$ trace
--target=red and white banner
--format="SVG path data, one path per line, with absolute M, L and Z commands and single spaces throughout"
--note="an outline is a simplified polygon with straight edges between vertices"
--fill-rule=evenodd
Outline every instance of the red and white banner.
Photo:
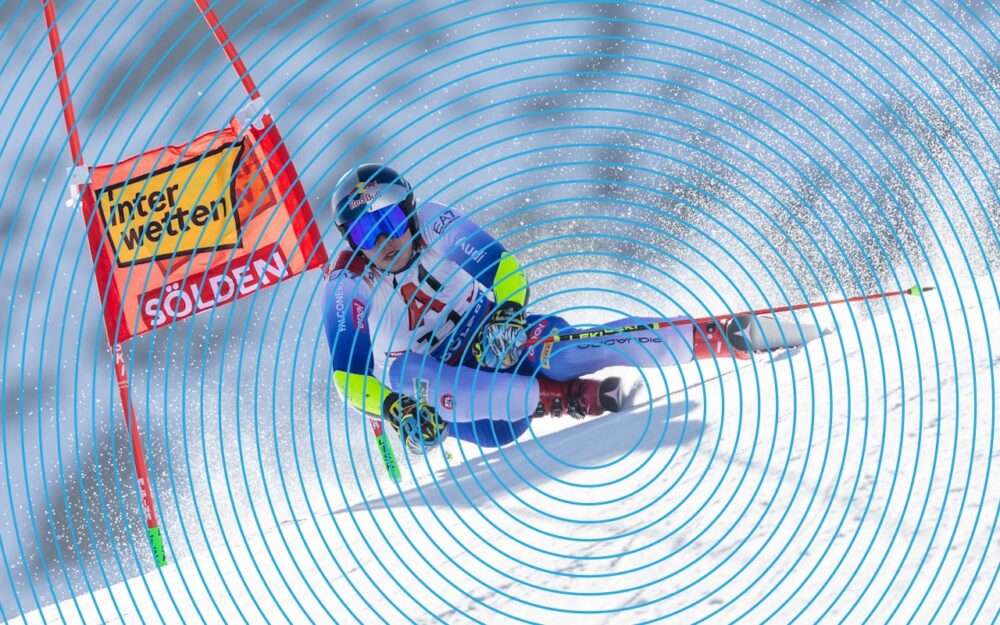
M 235 119 L 226 128 L 203 135 L 184 145 L 162 147 L 113 164 L 92 167 L 82 203 L 107 327 L 109 340 L 120 342 L 245 296 L 309 269 L 323 266 L 328 260 L 310 208 L 281 139 L 273 125 L 263 131 L 251 126 L 244 131 Z

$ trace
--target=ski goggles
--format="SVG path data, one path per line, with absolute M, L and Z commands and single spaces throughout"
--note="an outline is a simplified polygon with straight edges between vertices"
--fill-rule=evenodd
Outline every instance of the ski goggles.
M 409 220 L 409 216 L 400 205 L 396 204 L 379 210 L 363 214 L 351 223 L 346 230 L 346 236 L 353 247 L 366 251 L 373 249 L 376 245 L 379 236 L 384 235 L 394 239 L 403 235 L 406 231 Z

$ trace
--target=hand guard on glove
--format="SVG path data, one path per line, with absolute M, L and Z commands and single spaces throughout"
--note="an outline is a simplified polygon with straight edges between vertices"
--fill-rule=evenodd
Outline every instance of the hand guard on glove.
M 415 454 L 422 454 L 442 443 L 446 435 L 447 424 L 441 420 L 432 406 L 423 402 L 419 404 L 410 397 L 393 392 L 386 396 L 383 402 L 383 413 L 386 419 L 397 432 L 408 450 Z
M 484 368 L 497 370 L 512 367 L 518 362 L 527 339 L 525 331 L 526 320 L 522 307 L 516 303 L 508 301 L 498 307 L 484 325 L 473 346 L 473 354 L 480 366 Z

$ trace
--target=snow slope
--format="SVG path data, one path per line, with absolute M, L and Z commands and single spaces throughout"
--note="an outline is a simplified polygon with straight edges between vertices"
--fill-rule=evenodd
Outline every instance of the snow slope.
M 803 350 L 759 356 L 745 364 L 705 362 L 650 372 L 631 411 L 586 421 L 544 420 L 515 446 L 482 454 L 472 446 L 453 447 L 450 463 L 440 453 L 403 468 L 407 476 L 398 488 L 386 479 L 354 506 L 326 512 L 322 502 L 337 499 L 337 484 L 312 494 L 309 509 L 241 545 L 237 541 L 91 595 L 49 606 L 11 622 L 276 622 L 541 622 L 545 623 L 722 622 L 996 622 L 1000 603 L 996 585 L 1000 548 L 994 534 L 1000 503 L 995 473 L 998 336 L 988 331 L 1000 316 L 995 282 L 982 278 L 959 288 L 943 286 L 924 297 L 818 314 L 817 320 L 832 331 Z

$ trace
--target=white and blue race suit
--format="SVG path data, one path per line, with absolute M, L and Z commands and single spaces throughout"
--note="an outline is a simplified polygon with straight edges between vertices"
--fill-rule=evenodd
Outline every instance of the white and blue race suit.
M 501 372 L 480 368 L 471 352 L 475 338 L 495 306 L 508 300 L 524 306 L 527 300 L 527 282 L 518 261 L 495 239 L 456 208 L 429 201 L 418 209 L 416 217 L 420 228 L 417 260 L 396 275 L 378 270 L 360 252 L 342 251 L 334 260 L 326 278 L 324 324 L 333 359 L 333 381 L 348 405 L 369 415 L 381 415 L 384 397 L 393 391 L 427 402 L 435 408 L 452 436 L 490 448 L 511 442 L 525 431 L 540 399 L 536 375 L 566 381 L 611 366 L 642 366 L 689 361 L 693 351 L 691 326 L 637 332 L 594 339 L 535 344 L 524 349 L 518 364 Z M 530 339 L 577 331 L 558 315 L 527 314 L 527 332 Z M 601 327 L 628 325 L 650 321 L 641 318 L 627 318 Z

